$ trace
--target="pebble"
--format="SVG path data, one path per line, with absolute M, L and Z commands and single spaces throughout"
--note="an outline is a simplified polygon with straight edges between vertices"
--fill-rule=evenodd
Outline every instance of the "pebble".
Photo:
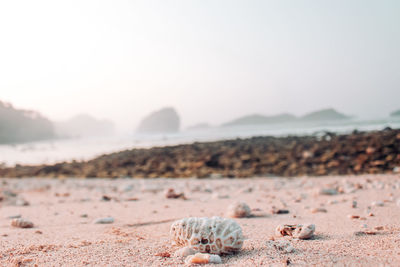
M 349 214 L 347 217 L 351 219 L 358 219 L 361 217 L 358 215 L 353 215 Z
M 19 228 L 33 228 L 34 226 L 34 225 L 31 221 L 24 219 L 20 218 L 16 218 L 11 221 L 11 226 Z
M 110 224 L 114 222 L 114 218 L 112 217 L 106 217 L 102 218 L 99 218 L 93 221 L 94 224 Z
M 179 193 L 179 194 L 175 192 L 176 191 L 172 188 L 169 188 L 165 190 L 164 194 L 166 198 L 171 199 L 175 199 L 180 198 L 185 199 L 185 197 L 183 193 Z
M 251 215 L 251 210 L 249 206 L 246 203 L 242 202 L 236 202 L 228 206 L 227 215 L 229 217 L 235 218 L 239 218 L 250 217 Z
M 357 201 L 352 201 L 352 208 L 357 208 Z
M 213 264 L 218 264 L 222 263 L 220 256 L 211 254 L 199 253 L 194 254 L 196 255 L 191 255 L 186 258 L 185 261 L 186 264 L 208 264 L 212 263 Z
M 384 206 L 384 202 L 382 201 L 375 201 L 371 203 L 372 206 L 376 206 L 380 207 Z
M 6 217 L 9 219 L 16 219 L 21 218 L 21 215 L 19 214 L 15 215 L 13 215 Z
M 338 191 L 334 188 L 321 188 L 321 190 L 320 188 L 318 192 L 319 194 L 320 195 L 337 195 L 338 193 Z
M 314 208 L 310 211 L 313 213 L 325 213 L 328 211 L 324 208 Z
M 23 199 L 20 198 L 16 200 L 15 205 L 18 206 L 29 206 L 30 204 L 29 202 Z

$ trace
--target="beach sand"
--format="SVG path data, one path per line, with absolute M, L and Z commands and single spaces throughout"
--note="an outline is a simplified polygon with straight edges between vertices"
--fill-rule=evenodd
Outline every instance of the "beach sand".
M 221 257 L 223 263 L 217 266 L 317 266 L 400 266 L 400 208 L 396 202 L 400 199 L 400 175 L 364 175 L 353 176 L 305 178 L 200 179 L 37 179 L 4 179 L 0 180 L 0 234 L 0 266 L 184 266 L 184 259 L 172 256 L 179 247 L 173 246 L 169 236 L 170 225 L 175 220 L 190 216 L 200 217 L 225 216 L 228 206 L 238 200 L 248 204 L 252 210 L 253 217 L 235 219 L 242 228 L 246 239 L 240 253 Z M 275 236 L 275 228 L 281 224 L 298 224 L 311 223 L 316 225 L 315 236 L 309 240 L 299 240 L 288 237 L 275 237 L 276 240 L 285 239 L 290 241 L 295 250 L 291 253 L 284 253 L 268 246 L 266 242 Z M 25 229 L 11 226 L 11 216 L 19 216 L 34 223 L 34 227 Z M 172 187 L 178 193 L 184 193 L 185 198 L 167 199 L 164 191 Z M 95 219 L 111 216 L 115 221 L 110 224 L 94 224 Z M 272 214 L 273 207 L 290 210 L 288 214 Z M 350 219 L 351 215 L 361 216 L 361 219 Z M 338 193 L 331 195 L 323 194 L 322 189 L 329 189 L 324 193 Z

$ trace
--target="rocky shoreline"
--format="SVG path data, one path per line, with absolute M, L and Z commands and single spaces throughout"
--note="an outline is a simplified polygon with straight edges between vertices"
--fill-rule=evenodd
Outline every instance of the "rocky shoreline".
M 200 178 L 272 176 L 303 176 L 342 175 L 392 173 L 400 172 L 400 130 L 386 129 L 381 131 L 365 132 L 354 132 L 350 134 L 338 135 L 331 133 L 326 133 L 316 136 L 260 137 L 183 145 L 145 149 L 134 149 L 101 156 L 89 161 L 77 162 L 65 162 L 52 165 L 23 166 L 19 165 L 12 168 L 0 168 L 0 177 L 94 177 L 111 178 L 124 177 L 145 178 L 168 177 L 196 177 Z

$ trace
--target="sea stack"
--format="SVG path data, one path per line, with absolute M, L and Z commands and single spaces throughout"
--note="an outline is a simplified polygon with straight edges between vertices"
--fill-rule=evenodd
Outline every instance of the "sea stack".
M 145 117 L 141 122 L 138 128 L 137 127 L 137 132 L 142 134 L 151 133 L 151 134 L 158 133 L 174 133 L 179 131 L 180 127 L 180 119 L 178 114 L 175 109 L 171 107 L 168 107 L 154 112 Z

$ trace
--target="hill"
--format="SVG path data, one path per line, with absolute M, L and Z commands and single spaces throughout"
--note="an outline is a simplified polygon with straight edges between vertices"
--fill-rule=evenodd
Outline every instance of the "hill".
M 66 121 L 62 122 L 58 122 L 55 124 L 56 130 L 57 135 L 64 137 L 72 137 L 95 136 L 101 136 L 110 135 L 114 133 L 115 129 L 114 122 L 107 120 L 100 120 L 86 114 L 80 114 L 73 117 Z
M 348 119 L 351 117 L 338 112 L 334 109 L 330 108 L 331 109 L 324 109 L 312 112 L 308 114 L 307 114 L 300 118 L 301 120 L 312 121 L 318 121 L 335 120 L 339 120 Z
M 241 117 L 226 123 L 222 125 L 224 126 L 248 125 L 269 124 L 280 123 L 291 122 L 296 120 L 296 116 L 289 114 L 284 113 L 286 114 L 281 114 L 273 116 L 267 116 L 256 114 Z
M 51 121 L 41 115 L 37 112 L 28 110 L 16 109 L 10 104 L 0 101 L 0 144 L 18 143 L 51 139 L 55 137 L 54 127 Z

